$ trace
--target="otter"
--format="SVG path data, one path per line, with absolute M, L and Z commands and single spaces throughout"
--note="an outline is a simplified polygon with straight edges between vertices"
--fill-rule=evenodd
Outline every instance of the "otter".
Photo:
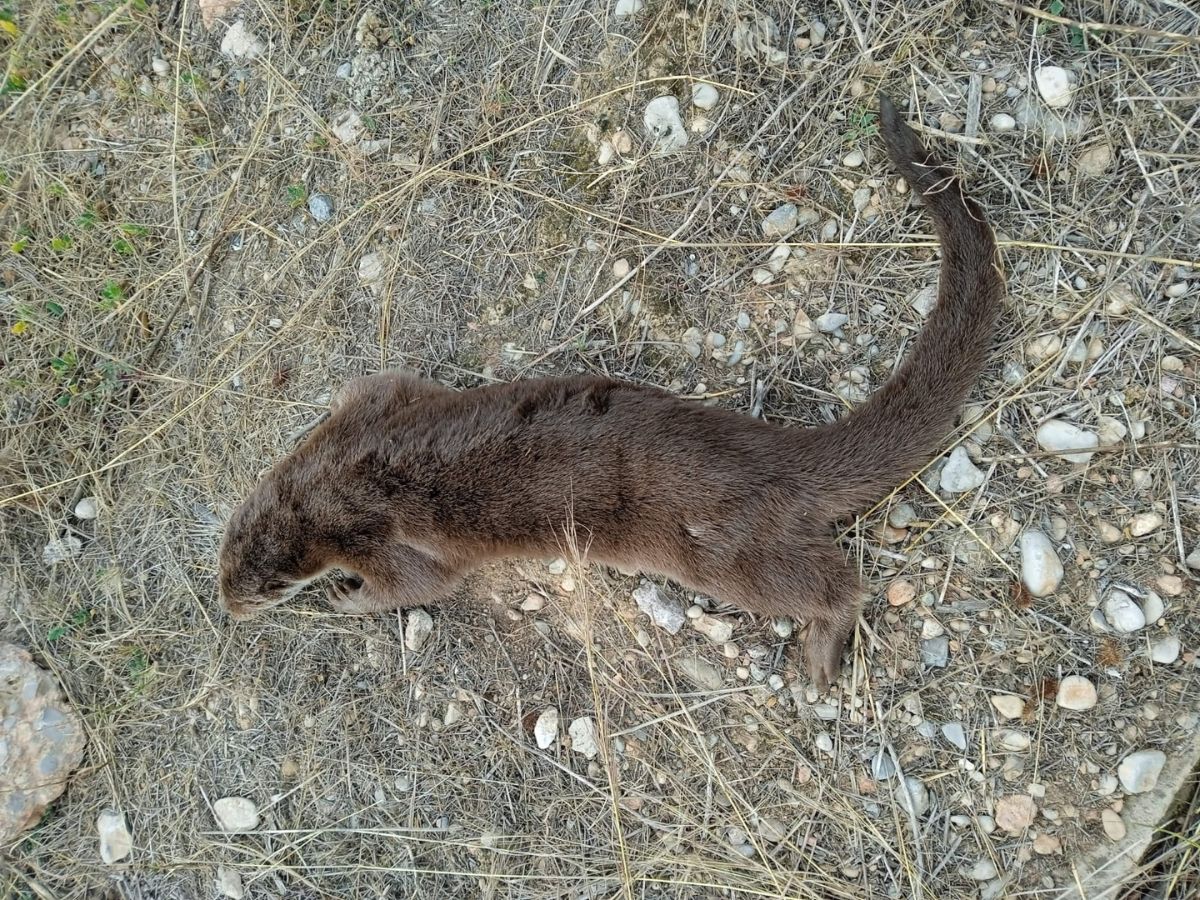
M 287 601 L 317 578 L 340 569 L 326 592 L 334 610 L 357 614 L 433 604 L 449 596 L 464 575 L 488 560 L 557 555 L 569 528 L 588 560 L 659 575 L 752 613 L 808 621 L 803 647 L 810 677 L 824 691 L 838 675 L 842 653 L 860 615 L 860 582 L 832 537 L 834 525 L 871 504 L 934 457 L 986 361 L 1005 289 L 992 230 L 953 172 L 925 148 L 886 96 L 880 98 L 880 131 L 893 163 L 930 212 L 943 248 L 937 302 L 906 360 L 880 389 L 838 421 L 818 427 L 788 428 L 728 410 L 685 401 L 663 390 L 594 376 L 544 378 L 458 391 L 402 371 L 385 371 L 352 380 L 332 399 L 329 417 L 258 483 L 230 519 L 219 554 L 219 592 L 227 612 L 240 620 Z

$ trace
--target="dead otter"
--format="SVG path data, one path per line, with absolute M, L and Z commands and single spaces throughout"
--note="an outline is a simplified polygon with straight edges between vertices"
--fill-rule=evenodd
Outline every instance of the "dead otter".
M 689 403 L 663 391 L 598 377 L 537 379 L 458 392 L 406 373 L 386 372 L 353 380 L 334 401 L 329 418 L 260 482 L 231 518 L 220 553 L 220 592 L 226 608 L 240 619 L 286 600 L 334 567 L 356 574 L 354 581 L 334 583 L 328 594 L 336 610 L 359 613 L 434 603 L 448 595 L 466 572 L 490 559 L 558 554 L 569 522 L 589 559 L 668 576 L 688 587 L 762 615 L 792 616 L 809 622 L 805 649 L 811 676 L 823 689 L 837 675 L 842 650 L 859 613 L 859 584 L 830 535 L 833 524 L 875 500 L 933 457 L 985 362 L 1004 290 L 993 236 L 979 206 L 965 195 L 959 179 L 923 147 L 886 98 L 881 98 L 881 132 L 894 164 L 930 210 L 943 247 L 938 303 L 901 367 L 878 392 L 835 424 L 808 429 L 779 427 L 735 412 Z

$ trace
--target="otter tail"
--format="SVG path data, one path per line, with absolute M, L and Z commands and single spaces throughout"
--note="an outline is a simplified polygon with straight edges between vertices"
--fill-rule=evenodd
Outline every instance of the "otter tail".
M 955 416 L 982 370 L 989 351 L 1005 287 L 998 261 L 995 239 L 979 205 L 966 195 L 958 177 L 921 144 L 887 97 L 880 96 L 881 132 L 892 162 L 925 203 L 943 247 L 937 303 L 903 364 L 877 392 L 835 424 L 796 433 L 806 445 L 799 461 L 833 518 L 857 512 L 889 491 L 931 459 L 953 427 Z

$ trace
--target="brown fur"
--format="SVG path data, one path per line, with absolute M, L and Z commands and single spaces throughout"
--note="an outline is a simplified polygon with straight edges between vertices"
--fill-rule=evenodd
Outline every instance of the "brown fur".
M 943 247 L 939 301 L 906 361 L 879 391 L 839 422 L 814 429 L 787 429 L 726 410 L 687 403 L 666 392 L 594 376 L 531 380 L 458 392 L 404 373 L 386 372 L 354 380 L 335 399 L 330 417 L 302 445 L 264 477 L 231 519 L 220 554 L 220 592 L 228 610 L 240 618 L 281 602 L 335 567 L 356 575 L 329 588 L 335 609 L 358 613 L 434 603 L 448 595 L 464 574 L 490 559 L 558 554 L 569 522 L 589 559 L 658 574 L 754 613 L 808 620 L 806 650 L 811 676 L 823 687 L 837 675 L 841 652 L 858 616 L 860 586 L 830 534 L 835 521 L 862 509 L 930 459 L 952 427 L 956 412 L 985 362 L 1004 288 L 992 235 L 979 207 L 964 195 L 959 180 L 928 153 L 885 97 L 881 99 L 881 130 L 893 161 L 932 213 Z

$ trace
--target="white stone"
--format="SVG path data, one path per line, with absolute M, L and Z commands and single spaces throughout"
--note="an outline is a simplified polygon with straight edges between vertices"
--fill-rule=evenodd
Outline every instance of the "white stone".
M 1083 711 L 1091 709 L 1096 705 L 1098 697 L 1095 685 L 1085 677 L 1077 675 L 1070 675 L 1061 680 L 1057 694 L 1056 703 L 1061 708 L 1074 711 Z
M 542 711 L 539 715 L 534 726 L 534 735 L 537 746 L 543 750 L 548 749 L 557 739 L 559 724 L 559 713 L 556 707 L 551 706 Z
M 1051 334 L 1041 336 L 1030 341 L 1026 348 L 1027 353 L 1033 360 L 1044 360 L 1053 357 L 1059 353 L 1062 348 L 1062 342 L 1060 336 Z
M 715 644 L 724 644 L 732 638 L 733 629 L 731 624 L 727 621 L 706 615 L 702 615 L 692 620 L 694 629 L 707 637 Z
M 1117 774 L 1123 788 L 1127 793 L 1140 794 L 1152 790 L 1156 785 L 1160 774 L 1166 762 L 1166 755 L 1160 750 L 1141 750 L 1129 754 L 1119 764 Z
M 213 809 L 219 828 L 228 833 L 243 833 L 252 831 L 258 827 L 260 821 L 257 806 L 247 798 L 235 796 L 220 798 L 213 805 Z
M 717 690 L 723 686 L 723 678 L 719 669 L 708 661 L 696 656 L 684 656 L 678 658 L 675 665 L 678 671 L 697 686 L 706 690 Z
M 1114 630 L 1123 633 L 1130 633 L 1138 631 L 1145 626 L 1146 622 L 1145 616 L 1142 610 L 1130 596 L 1121 591 L 1114 590 L 1103 603 L 1103 611 L 1105 619 Z
M 1112 841 L 1117 842 L 1123 840 L 1127 833 L 1127 829 L 1120 815 L 1117 811 L 1110 808 L 1105 808 L 1101 813 L 1102 827 L 1107 837 Z
M 999 732 L 997 736 L 1000 747 L 1005 750 L 1011 752 L 1023 752 L 1029 749 L 1031 745 L 1031 737 L 1026 733 L 1017 729 L 1007 729 Z
M 1118 418 L 1107 416 L 1100 416 L 1097 421 L 1098 427 L 1097 436 L 1100 446 L 1108 447 L 1121 443 L 1128 433 L 1126 426 Z
M 755 284 L 764 285 L 771 283 L 775 278 L 775 274 L 766 268 L 761 267 L 757 267 L 752 270 L 751 277 Z
M 828 312 L 818 317 L 815 321 L 818 330 L 824 333 L 835 333 L 849 322 L 849 316 L 845 314 L 834 312 Z
M 622 129 L 613 133 L 611 140 L 612 145 L 619 155 L 626 155 L 632 152 L 633 148 L 633 143 L 632 136 L 626 131 Z
M 74 513 L 77 518 L 81 520 L 92 520 L 98 517 L 99 509 L 99 500 L 95 497 L 89 496 L 81 499 L 75 506 Z
M 791 248 L 786 245 L 782 244 L 774 247 L 765 267 L 775 274 L 782 272 L 791 254 Z M 747 325 L 741 328 L 748 327 L 749 322 L 747 320 Z
M 1018 718 L 1024 713 L 1025 707 L 1025 703 L 1023 699 L 1013 695 L 1005 694 L 1003 695 L 995 695 L 990 698 L 990 702 L 997 711 L 1003 718 L 1010 719 Z
M 1038 91 L 1046 105 L 1052 108 L 1059 109 L 1065 108 L 1071 104 L 1073 92 L 1070 75 L 1065 69 L 1057 66 L 1042 66 L 1035 70 L 1034 75 Z
M 861 167 L 865 161 L 865 156 L 861 150 L 856 149 L 849 152 L 843 159 L 843 163 L 846 167 L 853 168 Z
M 713 109 L 719 101 L 719 94 L 717 90 L 713 85 L 705 83 L 692 84 L 691 95 L 692 104 L 700 109 L 707 110 Z
M 1141 607 L 1145 620 L 1148 625 L 1156 624 L 1162 617 L 1165 611 L 1164 603 L 1160 595 L 1153 591 L 1149 591 L 1142 602 Z
M 1135 537 L 1140 537 L 1148 535 L 1159 528 L 1163 524 L 1164 520 L 1163 516 L 1155 512 L 1136 514 L 1130 521 L 1130 534 Z
M 461 720 L 463 716 L 463 709 L 460 703 L 456 701 L 451 701 L 447 704 L 447 708 L 443 718 L 443 726 L 446 728 L 451 728 Z
M 1073 463 L 1086 463 L 1091 459 L 1093 450 L 1098 446 L 1098 439 L 1094 433 L 1062 420 L 1052 419 L 1041 424 L 1036 431 L 1037 442 L 1042 449 L 1056 453 L 1060 458 Z
M 934 286 L 930 285 L 922 288 L 915 294 L 909 302 L 912 307 L 917 313 L 923 317 L 927 317 L 933 310 L 936 306 L 937 300 L 937 291 Z
M 429 613 L 422 609 L 413 609 L 407 613 L 404 634 L 404 642 L 406 649 L 412 652 L 417 652 L 423 647 L 433 630 L 433 620 Z
M 266 45 L 258 36 L 247 30 L 245 20 L 239 19 L 228 30 L 221 41 L 220 49 L 223 54 L 234 59 L 253 59 L 261 55 L 266 50 Z
M 977 881 L 988 881 L 998 876 L 998 871 L 995 863 L 988 859 L 984 858 L 977 861 L 966 874 L 971 879 Z
M 245 896 L 245 889 L 240 875 L 237 870 L 228 868 L 224 866 L 218 866 L 216 881 L 216 887 L 221 896 L 234 900 L 242 900 Z
M 615 17 L 620 18 L 631 17 L 641 11 L 644 6 L 644 0 L 616 0 L 613 10 Z
M 609 140 L 604 140 L 600 142 L 597 152 L 597 161 L 600 166 L 606 166 L 617 156 L 615 148 Z
M 614 277 L 619 279 L 624 277 L 629 274 L 632 269 L 630 261 L 626 258 L 619 258 L 612 264 L 612 273 Z
M 921 817 L 929 808 L 929 797 L 928 790 L 924 784 L 919 778 L 912 776 L 905 776 L 903 780 L 897 783 L 897 800 L 900 804 L 902 809 L 909 808 L 915 817 Z
M 992 130 L 999 133 L 1003 133 L 1012 132 L 1016 127 L 1016 121 L 1014 117 L 1005 113 L 1000 113 L 995 115 L 991 118 L 990 123 Z
M 951 453 L 946 463 L 942 467 L 940 475 L 940 485 L 941 489 L 950 493 L 962 493 L 976 489 L 982 485 L 986 478 L 985 473 L 976 467 L 964 447 L 958 445 Z
M 46 544 L 42 553 L 42 562 L 48 566 L 56 565 L 76 557 L 82 549 L 82 541 L 72 533 L 60 538 L 53 539 Z
M 24 830 L 38 822 L 47 806 L 63 792 L 68 778 L 82 760 L 85 738 L 79 718 L 63 700 L 58 686 L 50 674 L 33 663 L 30 653 L 14 645 L 0 643 L 0 845 L 11 845 Z
M 369 288 L 372 292 L 377 294 L 381 291 L 384 272 L 384 260 L 382 254 L 378 252 L 372 252 L 361 257 L 358 266 L 357 272 L 360 282 Z
M 359 113 L 353 110 L 345 110 L 334 118 L 330 124 L 330 128 L 335 137 L 344 144 L 355 145 L 365 133 L 365 126 Z
M 773 210 L 763 221 L 761 227 L 765 237 L 781 237 L 787 235 L 798 226 L 799 214 L 797 207 L 793 204 L 788 203 L 780 206 Z
M 680 115 L 678 101 L 674 96 L 664 95 L 651 100 L 644 110 L 643 120 L 648 137 L 652 142 L 659 153 L 666 153 L 681 149 L 688 144 L 688 134 Z
M 156 57 L 152 59 L 151 66 L 154 73 L 160 77 L 164 77 L 170 74 L 171 66 L 167 60 Z
M 98 816 L 96 826 L 99 838 L 99 850 L 102 861 L 107 865 L 111 865 L 129 856 L 132 850 L 132 837 L 127 827 L 124 815 L 120 811 L 107 807 Z
M 1169 635 L 1153 642 L 1150 647 L 1150 655 L 1153 662 L 1160 664 L 1172 664 L 1179 658 L 1181 647 L 1180 639 L 1174 635 Z
M 1039 531 L 1032 530 L 1022 533 L 1020 539 L 1021 565 L 1021 577 L 1023 585 L 1034 597 L 1046 597 L 1053 593 L 1058 587 L 1064 577 L 1064 569 L 1053 544 L 1047 536 Z
M 944 738 L 950 743 L 959 749 L 965 751 L 967 746 L 965 731 L 961 723 L 957 722 L 947 722 L 941 726 L 941 732 Z
M 683 606 L 677 599 L 664 595 L 653 583 L 645 582 L 633 591 L 633 598 L 638 608 L 649 616 L 654 624 L 672 634 L 677 634 L 686 622 L 686 615 Z
M 571 739 L 571 749 L 582 754 L 591 760 L 599 753 L 598 736 L 595 720 L 590 717 L 581 717 L 572 721 L 569 727 L 568 732 Z

